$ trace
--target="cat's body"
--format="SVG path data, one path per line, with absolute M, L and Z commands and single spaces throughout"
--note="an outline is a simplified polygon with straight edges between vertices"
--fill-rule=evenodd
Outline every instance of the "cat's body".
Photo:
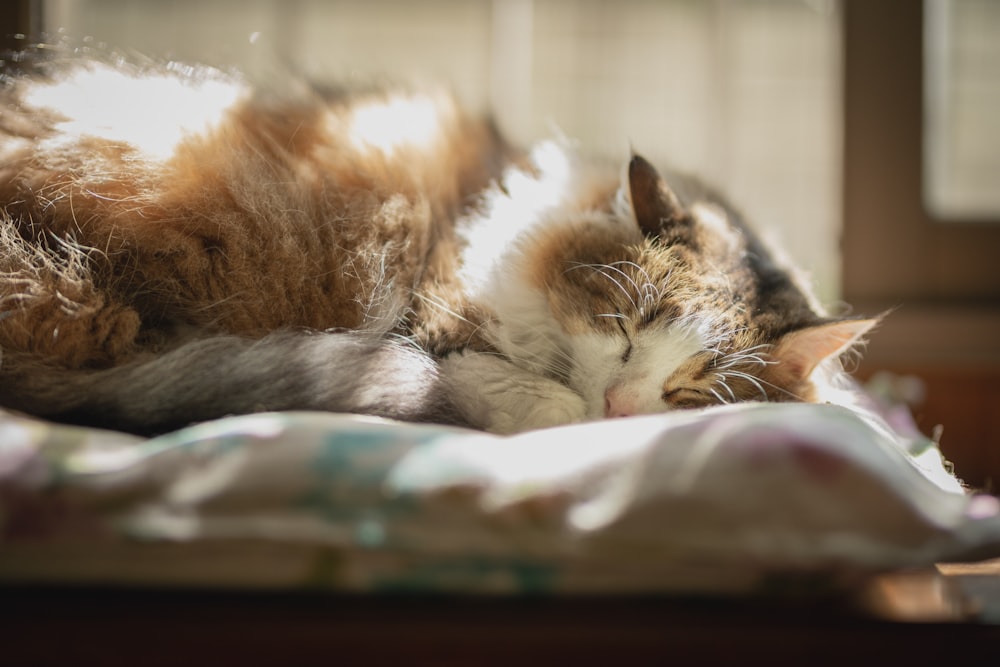
M 502 433 L 581 420 L 749 400 L 816 400 L 837 367 L 837 357 L 872 325 L 871 321 L 831 320 L 726 206 L 696 190 L 679 198 L 648 162 L 635 155 L 622 167 L 585 160 L 563 143 L 543 143 L 523 155 L 506 144 L 488 121 L 465 115 L 448 96 L 413 92 L 322 93 L 304 84 L 268 94 L 215 71 L 178 67 L 137 70 L 88 62 L 59 72 L 51 79 L 13 78 L 5 85 L 0 127 L 0 405 L 44 416 L 151 433 L 221 415 L 267 409 L 321 409 L 469 425 Z

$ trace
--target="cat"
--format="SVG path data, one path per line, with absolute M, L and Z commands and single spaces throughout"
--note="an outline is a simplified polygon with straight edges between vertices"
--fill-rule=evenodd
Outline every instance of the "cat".
M 266 410 L 325 410 L 464 426 L 505 434 L 575 422 L 753 401 L 823 401 L 840 386 L 842 353 L 853 350 L 878 320 L 827 316 L 796 271 L 777 258 L 724 200 L 694 180 L 656 167 L 634 150 L 621 165 L 588 157 L 568 140 L 549 140 L 524 151 L 504 139 L 490 118 L 466 112 L 446 93 L 401 87 L 350 89 L 292 81 L 256 87 L 239 74 L 197 66 L 90 59 L 46 64 L 33 73 L 7 75 L 0 96 L 0 406 L 56 420 L 152 435 L 220 416 Z

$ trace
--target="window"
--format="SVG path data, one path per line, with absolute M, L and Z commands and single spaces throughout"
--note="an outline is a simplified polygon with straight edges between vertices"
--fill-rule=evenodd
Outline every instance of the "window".
M 1000 226 L 931 218 L 924 203 L 924 139 L 923 4 L 906 0 L 845 0 L 844 144 L 843 292 L 846 300 L 867 313 L 898 307 L 872 341 L 868 356 L 873 362 L 890 365 L 951 366 L 979 367 L 1000 362 L 1000 273 L 997 269 L 997 255 L 1000 248 Z M 996 122 L 987 129 L 981 128 L 982 141 L 996 141 Z
M 1000 68 L 1000 4 L 992 0 L 925 0 L 924 33 L 924 99 L 925 103 L 924 168 L 925 199 L 931 215 L 938 220 L 983 222 L 1000 221 L 1000 81 Z

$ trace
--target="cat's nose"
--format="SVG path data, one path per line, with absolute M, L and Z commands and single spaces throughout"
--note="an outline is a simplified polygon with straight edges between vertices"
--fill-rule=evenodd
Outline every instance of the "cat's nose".
M 609 387 L 605 393 L 605 417 L 610 418 L 627 417 L 636 414 L 633 402 L 619 389 L 615 387 Z

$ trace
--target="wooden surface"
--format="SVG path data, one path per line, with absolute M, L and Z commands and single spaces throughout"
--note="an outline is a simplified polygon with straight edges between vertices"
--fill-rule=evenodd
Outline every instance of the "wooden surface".
M 488 598 L 360 597 L 330 595 L 27 589 L 0 590 L 1 664 L 10 665 L 294 665 L 545 665 L 724 664 L 813 665 L 851 664 L 862 658 L 866 664 L 978 664 L 1000 646 L 1000 560 L 994 562 L 885 575 L 845 596 L 793 596 L 769 599 L 631 598 L 492 599 Z

